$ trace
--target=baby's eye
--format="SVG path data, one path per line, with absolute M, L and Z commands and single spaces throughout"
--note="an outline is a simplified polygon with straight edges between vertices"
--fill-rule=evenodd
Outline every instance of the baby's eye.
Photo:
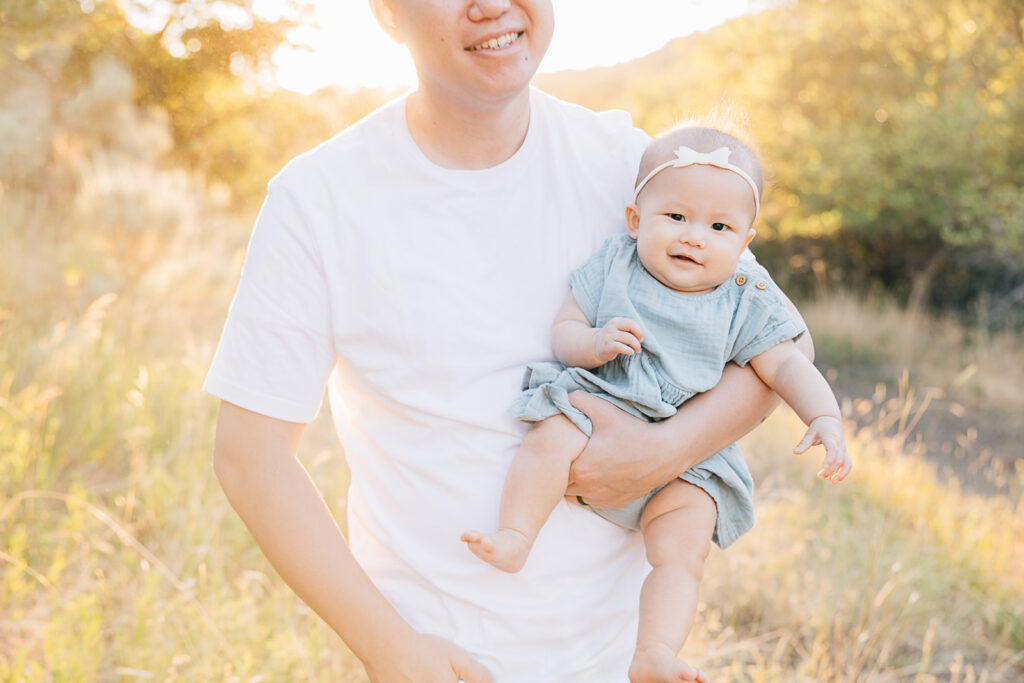
M 673 221 L 680 222 L 685 221 L 685 217 L 681 214 L 677 213 L 669 213 L 665 215 Z
M 718 231 L 724 231 L 729 229 L 729 226 L 726 224 L 717 222 L 711 225 L 713 230 Z

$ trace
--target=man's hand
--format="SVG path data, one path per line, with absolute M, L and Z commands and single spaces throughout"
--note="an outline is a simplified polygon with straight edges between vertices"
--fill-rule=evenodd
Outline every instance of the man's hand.
M 594 351 L 597 358 L 603 363 L 609 362 L 620 354 L 632 355 L 641 351 L 641 343 L 643 339 L 643 333 L 639 323 L 631 319 L 623 317 L 611 318 L 603 327 L 595 329 Z
M 852 468 L 852 461 L 847 451 L 843 434 L 841 420 L 834 416 L 824 415 L 812 420 L 804 436 L 794 449 L 794 453 L 802 453 L 815 445 L 823 445 L 826 450 L 826 455 L 821 468 L 817 476 L 821 479 L 827 479 L 833 483 L 838 483 L 844 479 Z
M 449 641 L 434 635 L 417 634 L 410 640 L 396 644 L 389 656 L 379 663 L 364 663 L 369 679 L 374 683 L 454 683 L 461 681 L 468 683 L 493 683 L 493 678 L 487 670 L 464 650 Z
M 678 472 L 659 469 L 673 464 L 664 457 L 654 457 L 656 453 L 669 450 L 655 443 L 659 425 L 649 423 L 629 414 L 603 399 L 578 390 L 570 395 L 570 403 L 588 416 L 593 424 L 593 433 L 582 453 L 574 461 L 570 470 L 567 495 L 582 497 L 587 504 L 601 508 L 621 507 L 677 476 Z

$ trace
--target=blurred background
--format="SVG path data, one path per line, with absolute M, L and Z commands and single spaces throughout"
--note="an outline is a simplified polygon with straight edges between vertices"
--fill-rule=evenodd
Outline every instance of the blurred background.
M 720 681 L 1024 681 L 1024 90 L 1024 7 L 1016 0 L 823 0 L 699 2 L 641 0 L 599 10 L 582 0 L 555 0 L 557 35 L 536 86 L 594 109 L 623 108 L 651 134 L 693 115 L 727 111 L 757 143 L 771 173 L 754 251 L 807 317 L 821 367 L 840 395 L 856 468 L 839 488 L 814 479 L 816 455 L 791 455 L 802 426 L 784 407 L 742 443 L 758 484 L 759 521 L 755 530 L 709 562 L 697 627 L 683 653 Z M 375 28 L 365 3 L 304 0 L 4 0 L 0 7 L 0 681 L 219 680 L 272 681 L 365 681 L 357 661 L 273 573 L 218 489 L 209 463 L 217 401 L 199 391 L 238 277 L 248 236 L 268 180 L 287 162 L 414 84 L 407 57 Z M 307 432 L 300 454 L 343 526 L 348 474 L 340 446 L 323 416 Z

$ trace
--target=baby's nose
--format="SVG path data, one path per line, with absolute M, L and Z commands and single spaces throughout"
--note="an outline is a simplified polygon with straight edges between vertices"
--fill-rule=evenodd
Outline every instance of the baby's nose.
M 704 248 L 706 245 L 706 240 L 700 231 L 693 228 L 681 231 L 679 238 L 680 241 L 698 248 Z

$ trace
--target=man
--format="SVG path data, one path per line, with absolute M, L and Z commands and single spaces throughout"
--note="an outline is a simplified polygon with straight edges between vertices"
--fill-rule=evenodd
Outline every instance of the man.
M 553 513 L 522 573 L 509 576 L 475 560 L 458 538 L 463 528 L 494 526 L 503 478 L 525 428 L 506 413 L 525 363 L 552 358 L 547 332 L 566 290 L 567 276 L 607 235 L 618 232 L 645 139 L 621 113 L 600 115 L 560 102 L 528 87 L 553 34 L 551 0 L 370 0 L 382 29 L 407 46 L 417 67 L 418 87 L 292 163 L 272 181 L 250 244 L 245 269 L 206 387 L 222 400 L 213 464 L 226 494 L 280 575 L 341 637 L 375 681 L 625 681 L 635 636 L 637 598 L 646 567 L 639 538 L 577 505 L 564 503 Z M 589 395 L 573 399 L 594 420 L 594 436 L 573 468 L 569 493 L 594 506 L 620 506 L 659 485 L 751 430 L 775 402 L 753 373 L 731 366 L 718 386 L 663 423 L 648 425 Z M 333 413 L 352 473 L 348 515 L 351 550 L 294 452 L 306 424 L 314 417 L 329 377 Z

